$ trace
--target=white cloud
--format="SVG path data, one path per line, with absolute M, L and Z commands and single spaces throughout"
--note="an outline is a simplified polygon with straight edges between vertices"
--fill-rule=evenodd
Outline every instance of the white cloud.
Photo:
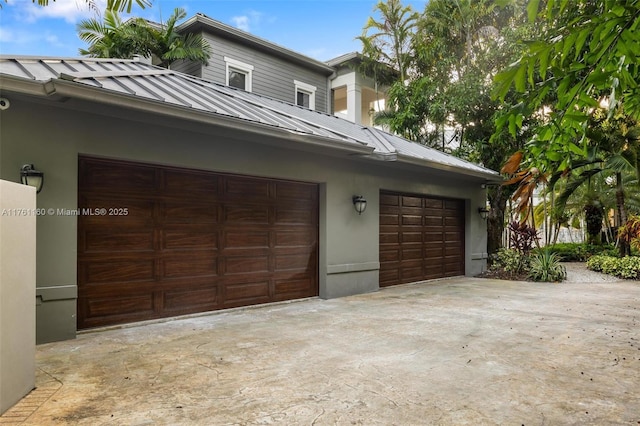
M 96 10 L 91 8 L 89 4 L 86 0 L 58 0 L 54 1 L 50 0 L 48 5 L 44 7 L 40 6 L 33 2 L 29 1 L 16 2 L 17 9 L 15 11 L 18 19 L 27 22 L 32 23 L 42 19 L 62 19 L 68 23 L 74 24 L 83 19 L 95 16 Z M 94 0 L 97 10 L 104 10 L 106 2 L 105 0 Z
M 0 43 L 5 42 L 12 42 L 14 39 L 14 32 L 11 30 L 7 29 L 3 27 L 0 27 Z
M 231 20 L 236 27 L 244 31 L 249 32 L 250 30 L 249 17 L 247 16 L 235 16 L 231 18 Z
M 258 27 L 263 20 L 265 14 L 254 10 L 250 10 L 247 14 L 239 16 L 235 16 L 230 19 L 233 24 L 239 29 L 249 32 L 253 29 L 254 31 Z

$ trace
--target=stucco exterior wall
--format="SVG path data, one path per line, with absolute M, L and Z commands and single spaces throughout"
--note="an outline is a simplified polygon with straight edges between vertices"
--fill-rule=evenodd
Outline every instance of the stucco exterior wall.
M 101 106 L 88 104 L 77 110 L 61 103 L 50 106 L 32 102 L 27 98 L 13 96 L 11 109 L 2 112 L 0 159 L 0 178 L 18 182 L 20 165 L 32 162 L 45 173 L 45 187 L 37 198 L 38 207 L 54 212 L 38 218 L 38 248 L 37 285 L 39 289 L 46 288 L 51 301 L 57 300 L 56 289 L 62 301 L 73 297 L 76 281 L 77 217 L 57 215 L 58 209 L 75 209 L 77 205 L 77 180 L 78 154 L 89 155 L 215 171 L 320 183 L 320 245 L 319 264 L 320 297 L 328 298 L 378 290 L 379 191 L 383 189 L 463 199 L 467 200 L 466 239 L 466 273 L 470 275 L 480 272 L 484 266 L 483 254 L 486 250 L 486 226 L 475 210 L 484 204 L 484 191 L 479 187 L 482 181 L 418 168 L 404 171 L 397 165 L 352 158 L 344 154 L 326 155 L 276 147 L 280 143 L 248 134 L 156 117 L 138 115 L 130 112 L 103 111 Z M 64 316 L 55 330 L 43 330 L 39 342 L 66 338 L 76 330 L 68 324 L 76 321 L 69 311 L 53 314 L 42 309 L 37 321 L 50 321 L 52 315 Z M 359 217 L 352 205 L 352 195 L 364 195 L 368 201 L 366 212 Z M 32 117 L 38 117 L 38 125 L 34 126 Z
M 35 387 L 35 289 L 36 273 L 35 269 L 36 259 L 35 243 L 36 239 L 36 218 L 35 214 L 36 200 L 35 189 L 21 184 L 0 180 L 0 415 L 6 411 Z

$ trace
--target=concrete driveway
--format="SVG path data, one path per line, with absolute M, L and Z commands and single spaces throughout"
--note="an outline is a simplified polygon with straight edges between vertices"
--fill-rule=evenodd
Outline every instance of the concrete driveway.
M 76 340 L 42 345 L 37 348 L 38 388 L 1 418 L 0 424 L 15 422 L 36 425 L 59 424 L 102 425 L 188 424 L 387 425 L 427 424 L 432 425 L 640 425 L 640 282 L 624 281 L 594 283 L 570 282 L 561 284 L 513 282 L 471 278 L 458 278 L 386 289 L 376 293 L 330 300 L 309 299 L 292 303 L 237 310 L 146 325 L 80 335 Z

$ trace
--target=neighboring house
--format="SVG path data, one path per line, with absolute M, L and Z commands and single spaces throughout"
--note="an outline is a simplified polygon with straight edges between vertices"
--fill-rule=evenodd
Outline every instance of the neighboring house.
M 313 59 L 208 17 L 202 14 L 197 14 L 178 26 L 177 32 L 201 34 L 212 48 L 212 56 L 207 65 L 191 62 L 183 61 L 172 64 L 173 69 L 217 83 L 260 94 L 322 112 L 332 113 L 357 124 L 372 125 L 373 112 L 384 110 L 386 94 L 385 90 L 376 86 L 373 80 L 366 78 L 356 71 L 361 56 L 357 53 L 346 54 L 325 63 Z
M 478 274 L 486 267 L 486 225 L 476 210 L 485 204 L 485 183 L 500 180 L 497 173 L 373 128 L 360 125 L 295 103 L 293 81 L 288 99 L 258 94 L 261 61 L 253 61 L 252 91 L 234 88 L 229 81 L 212 82 L 214 73 L 203 79 L 133 60 L 0 57 L 0 94 L 6 107 L 0 111 L 0 179 L 19 182 L 21 166 L 31 164 L 44 173 L 45 186 L 38 197 L 37 224 L 37 342 L 74 338 L 77 330 L 262 303 L 316 296 L 329 298 L 374 291 L 381 287 L 441 277 Z M 315 84 L 316 107 L 325 103 L 330 87 L 301 76 L 305 84 Z M 353 196 L 363 196 L 368 204 L 361 215 L 354 210 Z M 324 65 L 315 65 L 317 74 L 325 73 Z M 246 63 L 247 58 L 238 55 L 231 59 Z

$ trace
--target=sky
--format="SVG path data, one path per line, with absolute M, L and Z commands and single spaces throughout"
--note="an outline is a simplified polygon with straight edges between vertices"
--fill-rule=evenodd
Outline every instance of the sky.
M 348 52 L 361 51 L 361 43 L 354 38 L 360 35 L 368 17 L 375 16 L 374 8 L 377 0 L 153 0 L 153 5 L 145 9 L 135 7 L 131 14 L 157 22 L 165 21 L 176 7 L 183 7 L 187 13 L 187 19 L 197 13 L 202 13 L 212 18 L 317 60 L 326 61 Z M 87 5 L 86 0 L 50 0 L 49 6 L 41 7 L 29 0 L 0 0 L 0 55 L 25 55 L 75 57 L 79 56 L 78 49 L 87 47 L 77 36 L 76 27 L 78 22 L 96 15 Z M 404 0 L 403 3 L 420 12 L 424 10 L 427 0 Z M 96 0 L 99 6 L 106 0 Z

